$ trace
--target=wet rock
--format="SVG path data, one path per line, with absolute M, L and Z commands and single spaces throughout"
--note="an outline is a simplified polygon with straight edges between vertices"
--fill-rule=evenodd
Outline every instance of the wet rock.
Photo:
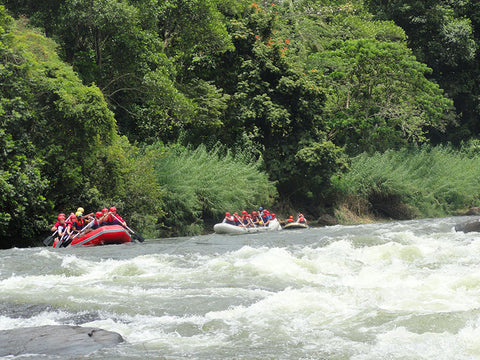
M 458 223 L 455 227 L 455 231 L 470 232 L 480 232 L 480 219 L 478 219 L 476 220 L 470 221 L 459 224 Z
M 480 215 L 480 207 L 472 207 L 463 215 Z
M 333 216 L 326 214 L 324 214 L 319 217 L 317 221 L 317 224 L 323 226 L 337 225 L 338 223 L 337 219 Z
M 39 354 L 67 356 L 76 356 L 87 355 L 105 347 L 112 347 L 124 341 L 120 334 L 96 328 L 75 326 L 60 325 L 54 326 L 46 326 L 23 328 L 0 331 L 0 356 L 31 354 Z

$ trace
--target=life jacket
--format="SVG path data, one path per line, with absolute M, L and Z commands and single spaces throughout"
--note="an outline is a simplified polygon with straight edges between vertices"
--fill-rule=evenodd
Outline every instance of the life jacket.
M 94 222 L 91 228 L 94 229 L 96 229 L 102 226 L 103 226 L 103 220 L 102 223 L 99 223 L 98 219 L 96 218 L 92 220 Z
M 306 221 L 304 217 L 300 217 L 298 221 L 300 223 L 305 223 Z
M 118 223 L 118 222 L 112 215 L 111 213 L 108 217 L 103 220 L 103 225 L 113 225 L 115 221 L 116 222 Z
M 59 237 L 61 237 L 65 235 L 66 233 L 67 228 L 67 224 L 62 224 L 64 225 L 59 224 L 57 227 L 57 231 L 58 231 L 57 233 Z
M 107 218 L 105 222 L 107 223 L 105 224 L 112 225 L 116 224 L 120 225 L 124 222 L 123 218 L 120 215 L 116 214 L 110 214 Z
M 77 221 L 73 222 L 72 225 L 72 229 L 75 230 L 82 230 L 85 224 L 84 219 L 81 219 L 77 218 Z
M 264 224 L 264 226 L 268 226 L 269 224 L 270 216 L 268 214 L 264 214 L 266 215 L 262 216 L 262 220 Z
M 68 220 L 65 222 L 66 226 L 71 228 L 73 223 L 73 220 Z
M 231 225 L 236 225 L 235 218 L 234 220 L 233 216 L 229 216 L 231 217 L 226 217 L 224 222 Z

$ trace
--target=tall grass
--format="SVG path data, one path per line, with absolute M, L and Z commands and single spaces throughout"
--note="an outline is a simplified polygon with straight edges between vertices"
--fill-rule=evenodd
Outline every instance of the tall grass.
M 399 204 L 408 205 L 413 214 L 420 217 L 431 217 L 453 215 L 460 209 L 478 204 L 480 193 L 480 153 L 455 150 L 449 147 L 436 147 L 426 146 L 420 148 L 391 151 L 371 155 L 363 154 L 352 160 L 351 169 L 344 177 L 336 182 L 337 189 L 345 196 L 359 198 L 367 202 L 374 208 L 374 202 L 383 199 L 387 201 L 393 199 Z
M 164 202 L 164 210 L 167 214 L 163 220 L 166 227 L 173 229 L 172 233 L 185 235 L 199 232 L 202 228 L 204 219 L 221 221 L 224 211 L 231 211 L 256 208 L 260 205 L 265 206 L 271 204 L 276 194 L 275 184 L 268 180 L 267 174 L 260 170 L 261 164 L 246 153 L 234 155 L 220 146 L 213 150 L 208 152 L 204 145 L 197 148 L 186 148 L 179 146 L 168 147 L 158 146 L 150 149 L 150 154 L 155 157 L 154 162 L 155 173 L 158 181 L 165 191 Z

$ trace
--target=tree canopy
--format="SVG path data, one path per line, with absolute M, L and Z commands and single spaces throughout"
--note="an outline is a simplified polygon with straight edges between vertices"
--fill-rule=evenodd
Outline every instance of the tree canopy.
M 184 186 L 197 186 L 196 182 L 175 183 L 179 178 L 158 172 L 174 172 L 175 157 L 207 172 L 194 158 L 203 159 L 213 169 L 248 153 L 249 161 L 237 163 L 254 174 L 255 182 L 266 182 L 261 194 L 234 202 L 240 206 L 278 199 L 327 205 L 335 196 L 332 182 L 347 171 L 353 155 L 406 148 L 429 142 L 458 144 L 463 140 L 477 137 L 480 129 L 478 47 L 480 7 L 475 0 L 452 1 L 302 0 L 287 1 L 205 0 L 0 0 L 0 141 L 2 148 L 0 167 L 1 205 L 0 236 L 11 239 L 37 238 L 56 212 L 79 205 L 95 207 L 113 203 L 136 218 L 154 237 L 173 227 L 166 214 L 172 214 Z M 179 222 L 201 224 L 219 215 L 219 204 L 233 204 L 225 192 L 223 199 L 201 198 L 197 190 L 198 201 L 184 202 Z M 241 185 L 246 173 L 234 167 Z M 205 183 L 216 178 L 205 172 Z

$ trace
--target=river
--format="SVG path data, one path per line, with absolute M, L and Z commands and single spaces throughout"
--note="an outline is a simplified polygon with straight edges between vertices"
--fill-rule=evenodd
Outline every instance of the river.
M 348 226 L 337 226 L 235 236 L 211 235 L 181 238 L 148 240 L 144 242 L 100 247 L 59 249 L 45 248 L 12 249 L 0 251 L 0 330 L 42 325 L 65 324 L 98 327 L 120 333 L 127 342 L 114 348 L 100 350 L 87 358 L 95 359 L 358 359 L 480 359 L 480 233 L 454 233 L 454 224 L 473 218 L 448 218 Z

